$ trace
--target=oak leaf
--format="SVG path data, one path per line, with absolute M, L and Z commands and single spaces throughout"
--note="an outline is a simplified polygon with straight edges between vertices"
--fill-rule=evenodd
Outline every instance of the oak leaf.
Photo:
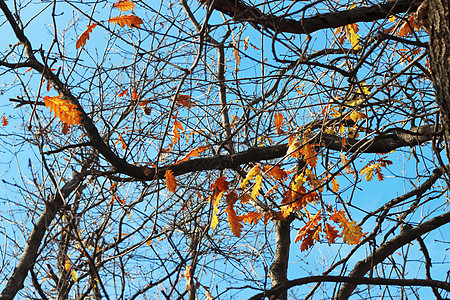
M 335 227 L 330 225 L 327 223 L 326 222 L 325 227 L 326 237 L 331 244 L 334 243 L 336 238 L 340 236 L 338 231 L 334 229 Z
M 277 134 L 281 134 L 285 132 L 281 129 L 281 128 L 283 124 L 283 120 L 284 118 L 282 114 L 277 112 L 277 113 L 274 114 L 274 119 L 275 133 Z
M 3 115 L 2 120 L 2 127 L 7 126 L 9 123 L 5 115 L 4 117 Z
M 177 184 L 175 177 L 172 171 L 168 169 L 167 169 L 165 173 L 165 177 L 167 189 L 171 192 L 175 192 Z
M 54 115 L 59 117 L 61 122 L 71 125 L 81 124 L 81 115 L 80 117 L 81 112 L 76 108 L 78 107 L 69 100 L 67 100 L 60 98 L 63 96 L 59 95 L 55 97 L 45 96 L 43 100 L 46 106 L 52 110 L 56 114 Z
M 350 245 L 357 244 L 358 244 L 360 240 L 365 234 L 362 233 L 362 229 L 360 226 L 356 226 L 355 223 L 357 222 L 348 220 L 346 216 L 345 215 L 344 211 L 340 210 L 338 211 L 334 210 L 336 211 L 330 216 L 330 220 L 340 224 L 338 225 L 342 228 L 343 228 L 342 234 L 344 242 L 345 242 Z
M 250 224 L 252 223 L 256 225 L 257 221 L 262 218 L 263 214 L 258 212 L 249 212 L 249 213 L 239 216 L 239 218 L 242 222 Z
M 121 0 L 123 1 L 118 1 L 118 2 L 114 4 L 114 7 L 118 8 L 121 12 L 126 11 L 132 10 L 135 6 L 135 4 L 131 1 L 125 0 Z
M 132 28 L 135 27 L 140 27 L 141 24 L 143 24 L 143 20 L 138 17 L 134 15 L 122 15 L 124 16 L 120 16 L 112 18 L 108 20 L 110 22 L 118 25 L 122 27 L 123 27 L 126 25 L 127 25 Z
M 176 104 L 179 106 L 185 107 L 188 109 L 195 105 L 195 102 L 190 100 L 192 98 L 188 95 L 178 95 L 175 99 Z
M 303 156 L 307 164 L 314 168 L 317 164 L 317 152 L 316 152 L 311 144 L 312 143 L 307 143 L 301 148 L 300 152 Z
M 92 31 L 97 25 L 97 23 L 95 23 L 91 25 L 87 25 L 87 29 L 81 34 L 76 43 L 76 49 L 77 49 L 84 46 L 89 38 L 90 38 L 90 34 Z

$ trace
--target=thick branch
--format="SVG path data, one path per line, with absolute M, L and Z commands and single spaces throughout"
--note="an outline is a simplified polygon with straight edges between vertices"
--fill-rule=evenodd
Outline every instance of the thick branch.
M 369 278 L 359 277 L 359 278 L 340 276 L 309 276 L 311 277 L 301 278 L 289 281 L 274 288 L 268 291 L 263 292 L 253 296 L 248 300 L 257 300 L 279 294 L 287 290 L 292 287 L 316 282 L 318 283 L 323 282 L 342 282 L 352 284 L 386 285 L 409 286 L 425 286 L 444 289 L 445 290 L 450 291 L 450 284 L 442 281 L 418 279 L 400 279 L 378 278 Z
M 277 32 L 300 34 L 308 34 L 322 29 L 331 28 L 335 28 L 346 25 L 359 22 L 368 22 L 383 19 L 390 15 L 402 13 L 412 10 L 415 11 L 422 1 L 408 0 L 391 1 L 381 4 L 376 4 L 369 7 L 358 7 L 350 10 L 319 14 L 312 17 L 297 20 L 269 15 L 264 14 L 256 8 L 246 5 L 242 1 L 228 0 L 217 0 L 215 9 L 224 12 L 238 20 L 242 21 L 246 20 L 263 26 Z
M 62 197 L 66 197 L 80 185 L 84 177 L 82 174 L 76 174 L 73 179 L 67 183 L 61 188 L 60 193 L 56 193 L 52 199 L 46 203 L 46 206 L 34 227 L 27 241 L 23 252 L 13 272 L 0 296 L 0 300 L 13 299 L 19 290 L 24 287 L 23 283 L 29 271 L 33 266 L 36 261 L 38 254 L 38 250 L 48 227 L 56 215 L 62 207 L 64 202 Z

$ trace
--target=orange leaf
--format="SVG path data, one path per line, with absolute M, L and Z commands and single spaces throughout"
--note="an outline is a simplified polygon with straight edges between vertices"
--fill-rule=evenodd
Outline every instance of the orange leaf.
M 287 176 L 287 175 L 286 171 L 279 166 L 277 165 L 274 166 L 266 166 L 263 168 L 265 172 L 267 170 L 265 169 L 271 168 L 269 172 L 268 173 L 268 177 L 271 178 L 271 177 L 276 180 L 282 180 L 286 178 Z
M 176 104 L 179 106 L 185 107 L 188 109 L 195 105 L 195 102 L 190 100 L 192 98 L 188 95 L 178 95 L 175 99 Z
M 277 112 L 277 113 L 274 114 L 274 119 L 275 133 L 278 134 L 282 134 L 283 132 L 283 130 L 281 128 L 283 124 L 283 120 L 284 118 L 282 114 Z
M 334 192 L 338 192 L 339 191 L 339 187 L 340 187 L 338 183 L 336 178 L 333 178 L 332 181 L 332 189 Z
M 51 88 L 50 82 L 47 82 L 47 87 L 46 88 L 48 92 L 49 90 L 50 92 Z
M 317 154 L 310 143 L 307 143 L 302 147 L 300 151 L 302 154 L 307 164 L 308 164 L 312 167 L 316 167 L 317 161 Z
M 413 33 L 413 29 L 416 30 L 420 29 L 420 25 L 416 24 L 414 20 L 414 15 L 410 17 L 409 17 L 407 21 L 404 22 L 404 23 L 396 32 L 399 37 L 403 37 L 414 34 Z
M 122 146 L 122 149 L 127 149 L 127 146 L 125 142 L 120 134 L 118 134 L 118 139 L 116 143 L 114 144 L 118 144 L 120 142 Z
M 114 7 L 118 8 L 121 12 L 126 11 L 132 10 L 135 6 L 136 5 L 132 2 L 127 0 L 121 0 L 123 1 L 118 1 L 118 2 L 114 4 Z
M 91 25 L 88 25 L 86 30 L 81 34 L 76 43 L 76 49 L 77 49 L 84 46 L 89 38 L 90 38 L 90 34 L 92 31 L 97 25 L 97 23 L 95 23 Z
M 190 158 L 188 157 L 199 156 L 199 155 L 201 152 L 205 152 L 206 150 L 210 148 L 210 146 L 199 146 L 201 147 L 197 147 L 192 150 L 181 159 L 176 162 L 177 163 L 184 162 L 182 161 L 186 161 Z
M 182 124 L 177 120 L 178 111 L 173 117 L 175 121 L 174 120 L 174 124 L 172 130 L 173 135 L 172 139 L 173 143 L 177 143 L 178 142 L 180 138 L 180 134 L 178 130 L 178 129 L 183 130 Z
M 257 220 L 261 219 L 262 215 L 261 213 L 257 212 L 249 212 L 249 213 L 239 216 L 239 219 L 245 223 L 246 222 L 250 224 L 252 223 L 256 225 L 257 221 Z
M 59 96 L 53 97 L 45 96 L 43 100 L 46 106 L 47 107 L 54 111 L 55 115 L 59 117 L 61 122 L 71 125 L 81 124 L 81 115 L 80 117 L 81 112 L 76 108 L 78 107 L 69 100 L 61 99 L 61 95 L 57 95 Z
M 172 171 L 168 169 L 167 171 L 166 169 L 165 175 L 166 181 L 166 185 L 167 189 L 171 192 L 175 192 L 175 191 L 177 184 L 175 177 Z
M 309 229 L 305 237 L 302 242 L 301 247 L 300 246 L 301 251 L 307 250 L 314 245 L 314 241 L 317 240 L 318 242 L 319 238 L 319 234 L 321 231 L 321 227 L 323 227 L 319 224 L 320 225 L 317 225 L 313 228 Z
M 4 117 L 3 115 L 2 120 L 2 127 L 7 126 L 9 123 L 5 115 Z
M 354 221 L 349 221 L 346 217 L 344 211 L 340 210 L 339 211 L 335 211 L 330 217 L 330 219 L 337 223 L 339 223 L 339 226 L 343 228 L 342 234 L 344 242 L 345 242 L 350 245 L 357 244 L 358 244 L 360 240 L 365 234 L 362 233 L 362 229 L 360 226 L 356 226 Z
M 334 243 L 336 238 L 340 236 L 338 231 L 334 229 L 336 227 L 332 226 L 330 226 L 327 222 L 325 225 L 326 238 L 329 240 L 330 243 Z
M 298 242 L 299 240 L 303 240 L 303 238 L 307 235 L 310 230 L 314 229 L 314 226 L 316 226 L 319 220 L 320 222 L 321 218 L 321 210 L 319 210 L 313 218 L 309 218 L 311 219 L 299 230 L 296 236 L 295 242 Z
M 136 100 L 140 97 L 139 96 L 136 89 L 134 88 L 133 87 L 132 95 L 132 97 L 131 95 L 132 100 Z
M 127 94 L 128 90 L 127 88 L 126 90 L 122 90 L 118 95 L 118 97 L 123 97 Z
M 237 43 L 234 37 L 232 37 L 233 47 L 233 54 L 235 58 L 236 62 L 236 63 L 239 67 L 240 63 L 240 59 L 241 59 L 239 52 Z
M 132 28 L 135 27 L 140 27 L 141 24 L 143 24 L 143 20 L 138 17 L 134 15 L 122 15 L 124 16 L 120 16 L 112 18 L 108 20 L 109 22 L 114 23 L 122 27 L 123 27 L 126 25 L 127 25 Z
M 234 209 L 234 203 L 235 203 L 237 199 L 237 195 L 235 191 L 233 191 L 226 196 L 227 200 L 227 207 L 225 211 L 227 213 L 227 217 L 229 225 L 230 228 L 233 234 L 237 237 L 239 237 L 241 233 L 241 230 L 243 226 L 240 222 L 240 218 L 236 215 L 236 211 Z

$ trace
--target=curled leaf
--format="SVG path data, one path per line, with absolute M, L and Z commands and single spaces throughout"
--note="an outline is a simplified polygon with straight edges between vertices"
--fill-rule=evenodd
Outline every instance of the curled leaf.
M 76 49 L 77 49 L 84 46 L 89 38 L 90 38 L 90 34 L 92 31 L 97 25 L 97 23 L 95 23 L 91 25 L 88 25 L 86 30 L 81 34 L 76 43 Z
M 167 189 L 171 192 L 175 192 L 177 184 L 175 177 L 172 171 L 168 169 L 165 173 L 166 185 Z

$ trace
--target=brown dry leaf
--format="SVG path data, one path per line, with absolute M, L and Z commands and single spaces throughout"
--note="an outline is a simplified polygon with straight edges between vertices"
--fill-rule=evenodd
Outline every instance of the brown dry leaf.
M 236 41 L 234 37 L 232 37 L 233 47 L 233 54 L 235 58 L 236 62 L 236 63 L 239 67 L 240 63 L 240 59 L 241 59 L 239 52 L 238 46 Z
M 179 106 L 185 107 L 188 109 L 195 105 L 195 102 L 190 100 L 192 98 L 188 95 L 178 95 L 175 99 L 176 104 Z
M 90 38 L 90 34 L 92 31 L 97 25 L 97 23 L 95 23 L 91 25 L 88 25 L 86 30 L 81 34 L 76 43 L 76 49 L 77 49 L 84 46 L 89 38 Z
M 122 27 L 126 27 L 124 26 L 127 25 L 132 28 L 135 27 L 140 27 L 141 24 L 143 24 L 143 20 L 138 17 L 134 15 L 122 15 L 124 16 L 115 17 L 108 20 L 110 22 L 118 25 Z
M 80 117 L 81 112 L 77 108 L 77 106 L 70 101 L 65 99 L 60 98 L 63 96 L 59 95 L 55 97 L 45 96 L 43 100 L 46 106 L 47 107 L 54 111 L 55 115 L 59 117 L 61 122 L 71 125 L 81 124 L 81 115 Z

